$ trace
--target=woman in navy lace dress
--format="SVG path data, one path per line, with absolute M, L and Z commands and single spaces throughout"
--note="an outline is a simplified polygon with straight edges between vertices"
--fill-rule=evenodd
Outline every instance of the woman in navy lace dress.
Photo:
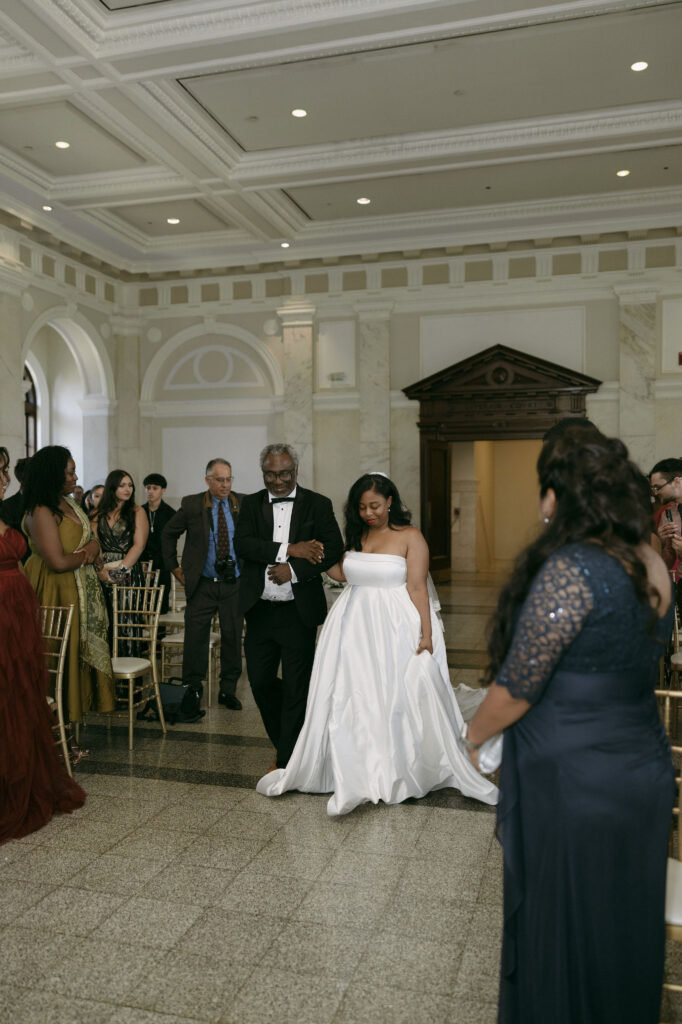
M 569 430 L 543 448 L 538 463 L 543 534 L 521 554 L 500 600 L 489 638 L 491 690 L 469 726 L 466 741 L 475 764 L 481 743 L 505 728 L 497 828 L 504 855 L 504 925 L 499 1022 L 515 1024 L 657 1024 L 664 962 L 664 909 L 667 844 L 675 787 L 669 748 L 658 715 L 653 690 L 673 614 L 671 585 L 664 563 L 647 543 L 652 524 L 646 485 L 620 442 L 594 432 L 590 437 Z

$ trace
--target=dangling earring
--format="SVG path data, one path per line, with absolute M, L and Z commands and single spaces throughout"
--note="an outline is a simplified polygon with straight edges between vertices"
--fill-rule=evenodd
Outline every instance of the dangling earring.
M 550 518 L 546 516 L 543 518 L 543 522 L 546 526 L 547 525 L 550 523 Z

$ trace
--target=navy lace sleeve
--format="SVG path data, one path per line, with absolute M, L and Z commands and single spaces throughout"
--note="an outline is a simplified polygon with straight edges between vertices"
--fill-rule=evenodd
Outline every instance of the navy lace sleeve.
M 564 550 L 550 557 L 539 572 L 521 609 L 510 648 L 496 680 L 497 685 L 505 686 L 513 697 L 535 703 L 541 696 L 561 657 L 581 631 L 587 617 L 594 607 L 592 592 L 585 578 L 581 564 Z

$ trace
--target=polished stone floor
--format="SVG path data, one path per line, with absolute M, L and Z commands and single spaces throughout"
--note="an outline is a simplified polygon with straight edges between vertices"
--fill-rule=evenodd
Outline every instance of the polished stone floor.
M 191 1021 L 254 1024 L 484 1024 L 494 1023 L 501 923 L 501 858 L 494 834 L 494 810 L 448 791 L 396 807 L 365 805 L 340 820 L 326 818 L 326 797 L 292 794 L 271 801 L 254 793 L 254 784 L 271 761 L 272 751 L 243 677 L 238 691 L 245 710 L 211 709 L 202 724 L 171 727 L 164 739 L 155 725 L 140 725 L 130 754 L 125 727 L 90 722 L 82 741 L 91 751 L 77 775 L 89 795 L 83 810 L 56 819 L 40 832 L 0 848 L 0 1024 L 180 1024 Z M 476 684 L 484 661 L 484 625 L 495 598 L 494 578 L 460 576 L 439 589 L 453 682 Z M 665 1004 L 671 1024 L 682 1018 Z

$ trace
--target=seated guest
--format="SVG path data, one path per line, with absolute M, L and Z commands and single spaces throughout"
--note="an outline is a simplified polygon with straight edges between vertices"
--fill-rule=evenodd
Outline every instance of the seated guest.
M 84 507 L 89 516 L 91 517 L 98 507 L 104 490 L 104 485 L 96 484 L 84 497 Z
M 5 522 L 3 496 L 10 479 L 8 450 L 0 446 L 0 844 L 12 839 L 18 839 L 40 828 L 50 820 L 55 812 L 70 812 L 85 803 L 85 793 L 68 775 L 59 763 L 52 731 L 52 722 L 46 699 L 48 682 L 44 658 L 37 597 L 18 565 L 26 547 L 26 538 Z
M 679 555 L 682 551 L 682 518 L 680 513 L 682 506 L 682 459 L 670 458 L 658 462 L 650 472 L 649 477 L 652 496 L 657 500 L 659 506 L 655 514 L 656 530 L 662 544 L 662 557 L 668 569 L 672 571 L 677 569 Z
M 26 574 L 41 604 L 55 606 L 74 605 L 72 627 L 66 655 L 64 685 L 70 722 L 80 722 L 85 711 L 110 712 L 115 708 L 113 675 L 107 637 L 107 612 L 93 564 L 99 553 L 99 546 L 87 517 L 71 497 L 76 478 L 74 462 L 68 450 L 61 446 L 48 446 L 38 451 L 30 461 L 24 482 L 26 515 L 24 521 L 26 531 L 30 539 L 31 555 L 26 564 Z
M 155 472 L 147 475 L 143 481 L 148 500 L 142 507 L 147 517 L 149 526 L 149 532 L 145 549 L 142 556 L 142 561 L 151 561 L 153 570 L 160 569 L 159 584 L 165 586 L 161 610 L 163 614 L 168 611 L 171 584 L 170 571 L 165 569 L 162 555 L 161 538 L 162 531 L 167 522 L 174 516 L 175 510 L 162 499 L 167 487 L 167 479 L 161 474 Z

